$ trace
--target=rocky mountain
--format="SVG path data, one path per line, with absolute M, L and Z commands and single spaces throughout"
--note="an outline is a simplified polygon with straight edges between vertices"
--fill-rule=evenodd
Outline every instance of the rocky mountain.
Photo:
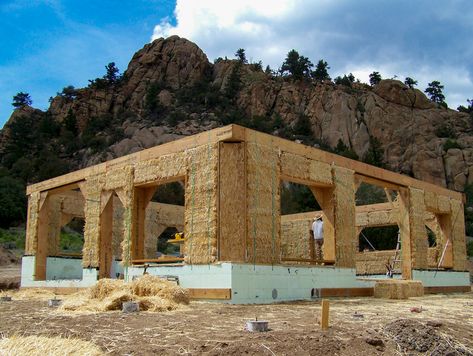
M 376 150 L 389 169 L 460 191 L 473 182 L 473 121 L 469 114 L 441 107 L 431 101 L 419 90 L 409 88 L 398 80 L 383 80 L 373 87 L 362 83 L 335 84 L 331 81 L 297 80 L 262 70 L 261 65 L 243 63 L 237 60 L 218 59 L 212 64 L 197 45 L 185 39 L 175 36 L 158 39 L 146 45 L 134 55 L 122 77 L 111 80 L 99 78 L 83 89 L 66 88 L 53 99 L 46 113 L 26 106 L 16 110 L 0 134 L 0 160 L 5 170 L 27 183 L 90 165 L 212 128 L 234 122 L 325 149 L 343 149 L 360 158 L 366 157 L 370 151 Z M 39 174 L 32 169 L 36 166 L 46 172 Z M 24 143 L 24 136 L 35 142 Z M 54 164 L 43 164 L 52 160 Z

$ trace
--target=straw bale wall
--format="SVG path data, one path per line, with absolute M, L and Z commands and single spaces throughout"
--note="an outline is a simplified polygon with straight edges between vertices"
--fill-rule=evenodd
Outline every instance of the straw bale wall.
M 311 219 L 306 219 L 304 220 L 293 220 L 281 221 L 281 254 L 282 258 L 291 258 L 310 259 L 311 255 L 310 253 L 311 249 L 310 242 L 312 238 L 310 234 L 311 223 Z
M 348 169 L 335 166 L 333 170 L 334 189 L 333 200 L 335 217 L 334 215 L 335 238 L 336 248 L 336 266 L 341 267 L 355 268 L 355 257 L 357 246 L 355 227 L 355 186 L 354 171 Z
M 40 192 L 33 192 L 28 198 L 27 224 L 27 228 L 25 246 L 25 255 L 33 255 L 36 253 L 38 240 L 37 241 L 38 225 L 38 219 L 40 200 Z
M 387 273 L 386 264 L 394 259 L 395 254 L 395 250 L 384 250 L 380 251 L 376 251 L 358 252 L 356 255 L 356 273 L 360 275 L 381 274 Z M 438 248 L 428 248 L 428 268 L 436 268 L 437 266 L 439 256 L 439 252 Z M 397 263 L 394 267 L 399 270 L 401 264 Z
M 438 195 L 438 206 L 437 204 L 438 212 L 441 213 L 448 213 L 451 211 L 450 198 L 446 196 L 440 195 Z
M 392 209 L 390 210 L 386 210 L 363 212 L 357 212 L 356 217 L 356 227 L 366 227 L 398 225 L 399 221 L 399 209 Z
M 281 172 L 283 176 L 296 179 L 294 180 L 302 179 L 300 180 L 309 181 L 326 185 L 332 185 L 332 179 L 331 166 L 326 163 L 313 160 L 300 155 L 292 154 L 293 153 L 283 152 L 281 156 Z
M 134 168 L 131 166 L 127 166 L 121 169 L 127 172 L 123 177 L 122 187 L 115 189 L 115 191 L 124 209 L 122 221 L 123 227 L 123 238 L 121 242 L 122 256 L 122 264 L 128 267 L 131 263 L 131 252 L 133 247 L 132 236 L 132 230 L 134 227 L 132 219 L 133 213 L 134 191 L 134 186 L 133 182 L 134 178 Z
M 88 178 L 81 186 L 81 191 L 85 198 L 85 217 L 84 236 L 83 255 L 82 264 L 84 268 L 95 268 L 99 266 L 100 233 L 101 194 L 102 188 L 104 184 L 104 175 L 97 175 Z
M 208 144 L 187 150 L 187 177 L 185 191 L 185 205 L 186 209 L 185 224 L 185 232 L 186 240 L 185 247 L 186 251 L 185 262 L 193 264 L 214 263 L 217 258 L 217 206 L 218 162 L 218 144 Z
M 428 242 L 424 220 L 425 214 L 424 194 L 423 190 L 413 188 L 409 188 L 409 213 L 410 235 L 411 254 L 412 268 L 420 269 L 424 269 L 428 267 L 428 258 L 427 256 Z
M 155 159 L 152 159 L 137 163 L 135 167 L 134 180 L 135 185 L 157 181 L 165 181 L 172 178 L 185 176 L 188 159 L 185 151 L 161 156 Z
M 253 263 L 267 264 L 280 262 L 280 191 L 279 187 L 280 181 L 280 171 L 278 155 L 277 151 L 271 147 L 265 146 L 255 142 L 247 143 L 247 212 L 248 216 L 247 225 L 247 240 L 246 249 L 247 261 Z
M 49 199 L 48 210 L 49 217 L 48 222 L 48 256 L 57 256 L 60 251 L 60 240 L 61 220 L 62 214 L 61 209 L 62 201 L 61 197 L 57 196 L 51 196 L 47 198 Z
M 246 178 L 245 147 L 245 143 L 221 143 L 219 155 L 219 222 L 219 261 L 245 262 L 246 242 Z
M 464 271 L 466 268 L 466 251 L 465 230 L 464 215 L 463 204 L 460 200 L 451 200 L 451 219 L 452 226 L 451 233 L 451 237 L 453 249 L 453 269 L 459 271 Z

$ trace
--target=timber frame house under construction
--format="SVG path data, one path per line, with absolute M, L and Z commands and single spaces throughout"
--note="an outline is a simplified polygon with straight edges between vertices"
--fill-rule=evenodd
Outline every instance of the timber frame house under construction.
M 365 227 L 398 225 L 400 240 L 398 278 L 420 280 L 428 291 L 467 291 L 470 279 L 465 271 L 466 251 L 462 194 L 422 181 L 300 144 L 235 125 L 229 125 L 138 152 L 29 186 L 26 250 L 22 270 L 22 287 L 78 288 L 92 285 L 99 278 L 132 278 L 147 273 L 176 278 L 196 298 L 220 299 L 238 303 L 266 302 L 317 297 L 327 295 L 372 295 L 374 280 L 357 276 L 357 268 L 367 270 L 372 277 L 384 278 L 386 256 L 393 256 L 395 251 L 359 252 L 359 232 Z M 324 224 L 324 261 L 314 261 L 309 232 L 314 212 L 280 216 L 280 182 L 291 182 L 308 186 L 322 209 Z M 59 252 L 60 229 L 74 217 L 85 219 L 82 256 L 72 258 Z M 156 257 L 156 241 L 160 233 L 169 225 L 185 232 L 179 257 Z M 172 182 L 181 182 L 185 192 L 185 205 L 181 206 L 150 202 L 157 187 Z M 388 203 L 355 206 L 355 192 L 362 182 L 383 188 L 389 198 Z M 426 226 L 437 233 L 437 246 L 429 249 Z

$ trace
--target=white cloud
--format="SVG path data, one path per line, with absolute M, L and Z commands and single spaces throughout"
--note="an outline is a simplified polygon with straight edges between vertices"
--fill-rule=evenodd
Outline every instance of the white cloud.
M 152 39 L 177 35 L 193 41 L 206 53 L 210 60 L 225 56 L 232 57 L 238 48 L 245 48 L 248 58 L 268 64 L 273 68 L 279 68 L 288 51 L 294 48 L 307 57 L 315 64 L 321 57 L 329 62 L 331 77 L 351 72 L 362 81 L 368 82 L 369 72 L 379 71 L 385 79 L 396 76 L 402 81 L 407 75 L 419 81 L 419 89 L 423 90 L 429 81 L 438 80 L 445 85 L 446 100 L 452 108 L 465 103 L 473 91 L 471 58 L 473 51 L 466 45 L 473 34 L 472 27 L 468 25 L 473 13 L 465 8 L 469 1 L 460 1 L 443 6 L 439 12 L 431 1 L 421 0 L 415 2 L 401 1 L 397 4 L 387 1 L 374 3 L 370 1 L 288 0 L 259 1 L 241 0 L 237 1 L 187 0 L 177 0 L 175 11 L 176 25 L 166 19 L 154 28 Z

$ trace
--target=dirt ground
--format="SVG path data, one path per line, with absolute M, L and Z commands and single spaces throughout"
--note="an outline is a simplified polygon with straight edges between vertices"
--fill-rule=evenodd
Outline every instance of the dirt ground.
M 320 330 L 319 321 L 321 308 L 320 301 L 262 305 L 232 305 L 217 303 L 193 302 L 188 306 L 172 312 L 160 313 L 143 312 L 126 314 L 117 311 L 91 314 L 61 313 L 47 306 L 46 300 L 15 300 L 8 302 L 0 302 L 0 336 L 19 335 L 70 336 L 90 341 L 101 347 L 104 352 L 114 355 L 181 355 L 185 354 L 200 355 L 395 355 L 403 354 L 458 355 L 473 355 L 473 293 L 450 295 L 432 295 L 401 301 L 380 300 L 372 298 L 330 299 L 330 328 L 326 331 Z M 256 319 L 269 321 L 270 331 L 261 333 L 248 332 L 244 328 L 246 321 Z M 413 306 L 422 311 L 418 313 L 411 312 Z

